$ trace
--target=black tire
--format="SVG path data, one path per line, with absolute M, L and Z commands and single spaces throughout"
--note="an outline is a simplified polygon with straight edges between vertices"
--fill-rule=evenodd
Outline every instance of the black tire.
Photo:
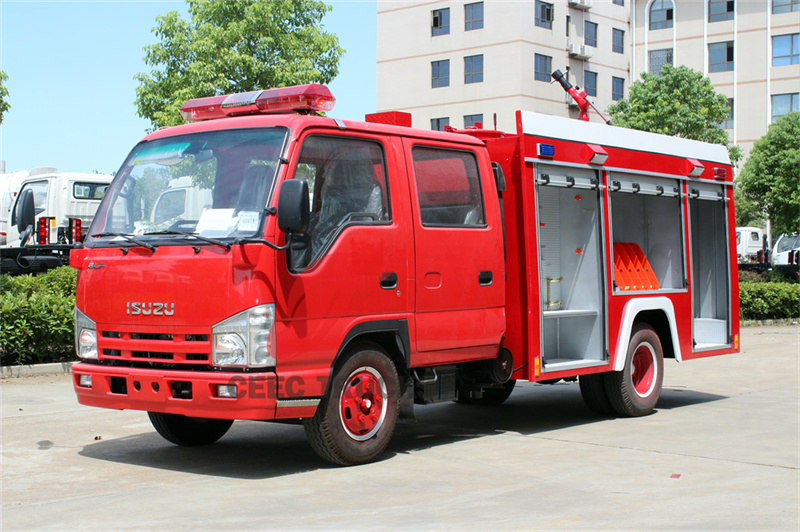
M 605 373 L 605 388 L 606 394 L 612 407 L 619 415 L 632 417 L 646 415 L 652 412 L 660 396 L 663 379 L 663 352 L 660 340 L 656 332 L 648 324 L 639 324 L 634 327 L 631 337 L 623 371 Z
M 465 392 L 459 389 L 456 401 L 461 404 L 467 404 L 491 406 L 498 406 L 504 403 L 509 397 L 513 391 L 517 380 L 510 380 L 505 383 L 491 387 L 484 387 L 482 390 L 482 398 L 474 398 L 470 397 L 468 392 Z
M 162 437 L 172 443 L 183 446 L 197 446 L 210 444 L 221 438 L 231 427 L 233 420 L 210 419 L 188 417 L 180 415 L 154 412 L 147 412 L 153 426 Z
M 315 416 L 304 420 L 304 426 L 309 443 L 316 453 L 324 459 L 339 465 L 354 465 L 370 462 L 384 451 L 393 435 L 398 418 L 400 394 L 399 378 L 393 362 L 378 346 L 371 344 L 362 344 L 350 350 L 349 355 L 335 372 L 327 394 L 319 405 Z
M 580 392 L 585 403 L 588 408 L 595 413 L 605 417 L 613 416 L 615 412 L 606 394 L 605 387 L 605 374 L 600 374 L 580 375 L 579 380 Z

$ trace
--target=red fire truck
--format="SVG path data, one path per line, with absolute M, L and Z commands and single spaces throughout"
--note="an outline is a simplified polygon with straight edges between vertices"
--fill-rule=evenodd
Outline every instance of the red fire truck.
M 679 361 L 739 351 L 737 263 L 731 165 L 725 147 L 518 110 L 516 134 L 480 129 L 444 132 L 411 129 L 409 114 L 373 114 L 364 122 L 345 121 L 317 114 L 332 109 L 334 98 L 325 86 L 310 85 L 191 100 L 181 110 L 189 124 L 153 132 L 134 147 L 105 195 L 82 248 L 72 253 L 71 265 L 79 271 L 75 317 L 75 341 L 80 362 L 73 366 L 74 386 L 80 404 L 109 408 L 145 410 L 159 434 L 178 445 L 209 444 L 222 436 L 235 420 L 302 420 L 311 445 L 322 457 L 342 465 L 371 461 L 388 446 L 400 413 L 437 400 L 499 405 L 509 396 L 517 380 L 547 383 L 576 379 L 588 407 L 604 415 L 639 416 L 652 412 L 660 396 L 665 357 Z

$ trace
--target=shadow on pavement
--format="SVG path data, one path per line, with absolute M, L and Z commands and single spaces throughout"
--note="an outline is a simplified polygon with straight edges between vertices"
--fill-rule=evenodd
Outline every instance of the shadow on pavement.
M 247 479 L 261 479 L 335 467 L 317 457 L 308 444 L 302 425 L 238 421 L 223 438 L 213 445 L 201 447 L 180 447 L 172 445 L 153 432 L 94 443 L 84 447 L 78 454 L 89 458 L 202 475 Z M 519 386 L 504 405 L 496 407 L 443 403 L 416 407 L 417 422 L 401 422 L 387 451 L 380 460 L 386 460 L 399 453 L 410 453 L 463 440 L 510 432 L 526 435 L 539 434 L 584 424 L 614 422 L 589 411 L 584 405 L 576 384 L 541 385 L 526 383 Z M 682 389 L 664 389 L 657 409 L 667 410 L 719 400 L 726 397 Z

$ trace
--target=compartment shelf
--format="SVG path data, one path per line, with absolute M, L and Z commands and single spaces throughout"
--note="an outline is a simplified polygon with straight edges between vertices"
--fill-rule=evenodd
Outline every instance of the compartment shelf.
M 577 309 L 575 310 L 565 310 L 543 311 L 543 317 L 546 319 L 552 319 L 576 317 L 596 317 L 599 313 L 595 310 L 585 310 Z

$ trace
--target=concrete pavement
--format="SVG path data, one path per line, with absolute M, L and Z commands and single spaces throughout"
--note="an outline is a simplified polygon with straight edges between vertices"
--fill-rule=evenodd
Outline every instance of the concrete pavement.
M 746 529 L 796 530 L 800 527 L 799 464 L 800 330 L 797 326 L 743 328 L 741 354 L 685 362 L 665 361 L 664 390 L 656 414 L 637 419 L 599 419 L 584 407 L 576 384 L 521 385 L 501 408 L 440 404 L 417 408 L 418 424 L 401 424 L 387 454 L 380 462 L 352 468 L 334 468 L 316 457 L 306 442 L 302 426 L 239 421 L 217 444 L 201 448 L 177 448 L 157 436 L 143 412 L 117 412 L 77 405 L 68 375 L 10 379 L 0 385 L 2 407 L 2 530 L 39 529 L 570 529 Z

